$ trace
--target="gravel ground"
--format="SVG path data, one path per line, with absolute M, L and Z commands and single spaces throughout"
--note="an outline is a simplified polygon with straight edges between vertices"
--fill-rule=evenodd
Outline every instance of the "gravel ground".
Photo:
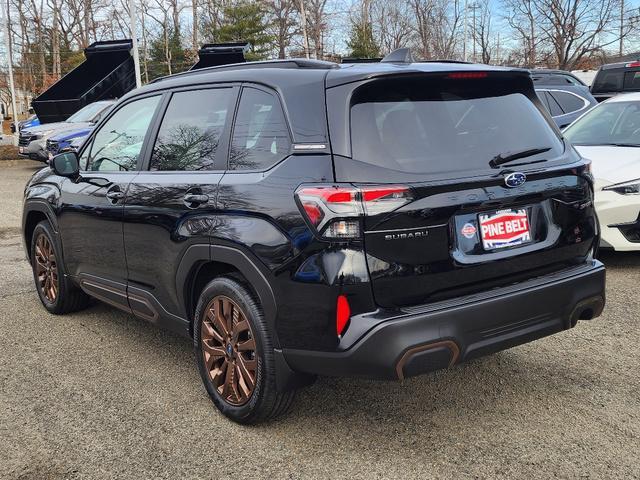
M 21 196 L 24 183 L 39 165 L 28 161 L 0 161 L 0 315 L 4 332 L 0 337 L 0 478 L 20 479 L 87 478 L 350 478 L 640 478 L 640 448 L 639 313 L 640 254 L 608 254 L 603 258 L 608 268 L 607 307 L 603 316 L 593 322 L 581 322 L 576 329 L 457 367 L 397 383 L 322 378 L 299 394 L 290 414 L 277 422 L 255 427 L 240 427 L 222 418 L 210 402 L 197 374 L 190 342 L 100 303 L 78 314 L 58 317 L 47 314 L 38 302 L 19 238 Z

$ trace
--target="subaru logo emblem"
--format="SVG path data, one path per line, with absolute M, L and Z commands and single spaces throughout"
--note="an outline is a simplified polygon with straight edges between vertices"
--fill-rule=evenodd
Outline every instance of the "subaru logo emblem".
M 515 172 L 506 176 L 504 181 L 507 187 L 513 188 L 518 187 L 522 185 L 526 182 L 526 174 L 519 172 Z

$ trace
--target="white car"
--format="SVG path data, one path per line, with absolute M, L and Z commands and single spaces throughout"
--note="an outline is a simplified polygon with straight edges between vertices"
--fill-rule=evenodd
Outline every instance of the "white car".
M 640 92 L 616 96 L 598 105 L 583 115 L 564 131 L 565 136 L 584 158 L 591 160 L 593 173 L 595 180 L 595 204 L 601 228 L 601 247 L 621 251 L 640 250 Z

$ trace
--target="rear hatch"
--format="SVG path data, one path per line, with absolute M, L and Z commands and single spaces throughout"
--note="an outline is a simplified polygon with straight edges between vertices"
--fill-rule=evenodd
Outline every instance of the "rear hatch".
M 334 151 L 336 181 L 357 187 L 363 206 L 363 239 L 376 303 L 384 307 L 398 307 L 422 304 L 490 289 L 563 269 L 583 261 L 594 245 L 596 232 L 588 167 L 564 140 L 543 111 L 528 75 L 516 71 L 464 72 L 459 71 L 388 76 L 345 86 L 328 93 L 328 105 L 335 105 L 336 96 L 345 94 L 350 111 L 348 117 L 349 144 L 341 156 L 339 140 Z

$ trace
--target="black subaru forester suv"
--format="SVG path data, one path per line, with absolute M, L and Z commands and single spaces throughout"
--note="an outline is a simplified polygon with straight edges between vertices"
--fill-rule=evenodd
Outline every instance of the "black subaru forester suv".
M 399 379 L 442 368 L 564 330 L 601 314 L 604 304 L 605 269 L 594 257 L 598 236 L 589 166 L 561 136 L 539 101 L 527 71 L 469 64 L 404 62 L 396 56 L 376 64 L 339 65 L 315 60 L 287 60 L 231 65 L 175 75 L 136 90 L 121 99 L 78 152 L 57 155 L 50 167 L 37 172 L 26 186 L 23 224 L 25 241 L 39 297 L 47 310 L 58 315 L 86 307 L 90 296 L 193 339 L 199 370 L 209 395 L 224 414 L 237 422 L 253 423 L 283 414 L 292 402 L 294 391 L 320 374 Z

